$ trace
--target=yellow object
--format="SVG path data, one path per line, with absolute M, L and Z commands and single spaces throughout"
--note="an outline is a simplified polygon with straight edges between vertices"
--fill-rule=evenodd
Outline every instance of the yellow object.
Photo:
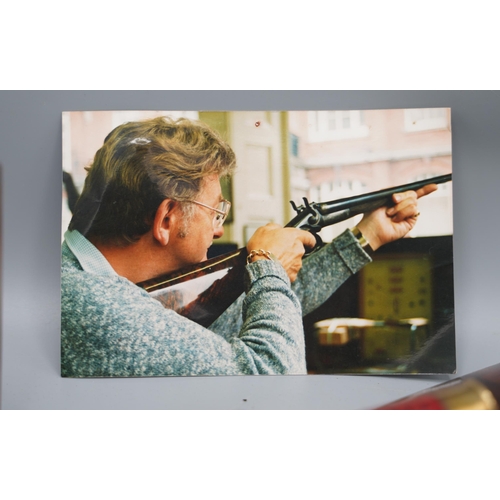
M 432 261 L 427 255 L 380 255 L 375 257 L 374 261 L 368 265 L 362 270 L 360 278 L 360 316 L 382 321 L 421 317 L 426 318 L 428 322 L 432 322 Z

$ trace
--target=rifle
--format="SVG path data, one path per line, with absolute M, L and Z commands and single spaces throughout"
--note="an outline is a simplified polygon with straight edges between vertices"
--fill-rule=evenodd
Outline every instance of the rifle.
M 177 271 L 141 282 L 136 284 L 167 307 L 207 328 L 215 320 L 244 292 L 244 276 L 247 253 L 246 247 L 233 252 L 209 259 L 201 263 L 192 265 Z M 315 236 L 317 242 L 313 252 L 324 245 L 318 233 L 321 229 L 360 214 L 370 212 L 384 205 L 389 206 L 393 205 L 392 194 L 412 190 L 417 190 L 429 184 L 439 184 L 451 181 L 452 175 L 448 174 L 361 195 L 322 203 L 310 202 L 303 197 L 304 205 L 297 207 L 294 202 L 290 202 L 297 215 L 284 227 L 294 227 L 309 231 Z

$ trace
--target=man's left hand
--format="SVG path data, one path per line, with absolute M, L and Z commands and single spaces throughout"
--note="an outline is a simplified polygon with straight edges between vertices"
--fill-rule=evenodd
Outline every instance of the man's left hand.
M 419 215 L 417 199 L 421 197 L 425 196 L 435 191 L 439 187 L 435 184 L 429 184 L 416 191 L 409 191 L 393 195 L 394 206 L 390 207 L 382 207 L 370 213 L 365 214 L 357 227 L 368 241 L 373 250 L 377 250 L 380 246 L 403 237 L 415 226 Z

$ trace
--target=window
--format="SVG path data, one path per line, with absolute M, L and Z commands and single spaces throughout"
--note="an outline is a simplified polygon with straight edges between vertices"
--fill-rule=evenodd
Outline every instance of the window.
M 293 134 L 290 134 L 290 154 L 295 157 L 299 157 L 299 137 Z
M 364 137 L 368 135 L 369 130 L 364 121 L 364 112 L 359 110 L 351 111 L 310 111 L 308 115 L 309 134 L 308 134 L 310 142 L 316 142 Z
M 450 196 L 452 187 L 450 183 L 443 183 L 438 185 L 438 189 L 433 195 L 434 198 L 438 196 Z M 409 182 L 415 182 L 428 179 L 442 175 L 442 173 L 434 172 L 427 173 L 422 173 L 415 176 Z
M 341 198 L 348 197 L 360 194 L 366 191 L 366 184 L 358 180 L 339 179 L 337 180 L 333 180 L 325 181 L 315 188 L 319 190 L 315 194 L 317 198 L 315 201 L 319 201 L 323 202 Z

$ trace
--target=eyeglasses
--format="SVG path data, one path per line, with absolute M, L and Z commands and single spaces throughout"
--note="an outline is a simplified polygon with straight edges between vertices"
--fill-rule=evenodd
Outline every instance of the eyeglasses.
M 213 228 L 216 229 L 220 228 L 224 223 L 228 215 L 229 211 L 231 207 L 231 203 L 227 200 L 223 200 L 218 204 L 216 208 L 207 205 L 198 201 L 193 200 L 189 200 L 189 202 L 193 203 L 200 206 L 205 207 L 217 213 L 213 219 Z

